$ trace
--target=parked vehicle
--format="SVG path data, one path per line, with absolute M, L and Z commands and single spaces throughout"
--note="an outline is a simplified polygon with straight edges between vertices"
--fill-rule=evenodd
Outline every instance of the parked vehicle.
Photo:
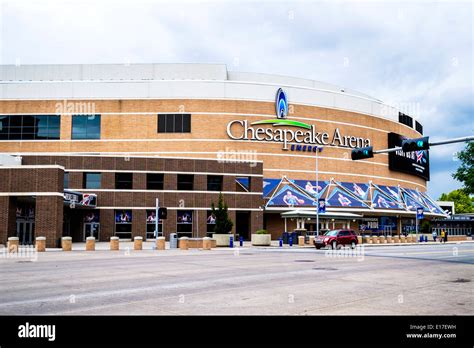
M 314 239 L 314 244 L 317 250 L 318 249 L 328 246 L 333 249 L 335 249 L 339 246 L 346 245 L 350 245 L 353 249 L 358 243 L 357 234 L 352 230 L 344 229 L 339 230 L 332 230 L 327 232 L 323 235 L 319 236 Z

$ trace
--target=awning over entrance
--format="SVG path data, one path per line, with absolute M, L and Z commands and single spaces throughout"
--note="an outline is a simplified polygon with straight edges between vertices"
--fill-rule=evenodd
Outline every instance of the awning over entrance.
M 319 213 L 319 219 L 336 219 L 340 220 L 349 219 L 356 219 L 364 217 L 358 214 L 346 212 L 328 212 L 323 213 Z M 280 214 L 282 218 L 316 218 L 316 210 L 309 210 L 299 209 L 291 211 L 285 212 Z

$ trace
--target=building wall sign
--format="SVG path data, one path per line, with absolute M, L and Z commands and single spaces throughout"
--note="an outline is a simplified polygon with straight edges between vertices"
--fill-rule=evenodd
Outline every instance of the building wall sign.
M 287 119 L 288 107 L 286 95 L 281 88 L 277 92 L 276 104 L 277 118 L 265 120 L 249 123 L 248 120 L 233 120 L 227 124 L 227 133 L 228 137 L 234 140 L 243 140 L 269 142 L 281 142 L 283 150 L 310 152 L 315 152 L 318 145 L 354 148 L 361 147 L 366 147 L 371 145 L 370 139 L 342 134 L 338 127 L 332 133 L 324 132 L 319 132 L 314 125 L 310 125 L 306 123 Z

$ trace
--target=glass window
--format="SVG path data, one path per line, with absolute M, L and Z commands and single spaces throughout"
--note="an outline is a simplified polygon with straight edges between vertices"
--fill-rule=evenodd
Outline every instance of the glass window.
M 68 172 L 64 172 L 64 188 L 69 188 L 69 174 Z
M 72 120 L 72 139 L 100 139 L 101 123 L 101 115 L 73 115 Z
M 158 114 L 158 133 L 187 133 L 191 132 L 191 114 Z
M 193 187 L 194 175 L 184 174 L 178 174 L 177 181 L 177 190 L 193 190 Z
M 0 140 L 52 140 L 60 138 L 60 115 L 7 115 L 5 116 L 0 116 Z
M 207 234 L 211 234 L 214 233 L 215 223 L 215 219 L 216 219 L 214 215 L 213 215 L 211 210 L 208 210 L 207 213 Z
M 101 174 L 99 173 L 84 173 L 83 178 L 84 184 L 84 188 L 87 189 L 100 189 L 101 187 Z
M 120 238 L 123 239 L 131 239 L 132 231 L 132 211 L 130 210 L 115 210 L 115 235 Z
M 178 237 L 184 237 L 182 236 L 192 237 L 193 212 L 192 210 L 178 210 L 177 213 L 177 229 Z
M 147 190 L 163 190 L 164 184 L 164 174 L 147 173 Z
M 116 189 L 132 189 L 133 187 L 133 173 L 116 173 L 115 176 L 115 185 Z
M 222 191 L 223 177 L 223 176 L 212 175 L 208 175 L 207 178 L 207 190 L 210 191 Z

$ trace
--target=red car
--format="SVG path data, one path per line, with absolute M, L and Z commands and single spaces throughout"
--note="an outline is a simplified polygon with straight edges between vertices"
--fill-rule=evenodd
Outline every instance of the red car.
M 340 229 L 342 230 L 332 230 L 327 232 L 323 235 L 319 236 L 314 239 L 314 244 L 317 250 L 318 249 L 328 246 L 334 249 L 341 245 L 350 245 L 353 249 L 358 243 L 357 234 L 352 230 Z

